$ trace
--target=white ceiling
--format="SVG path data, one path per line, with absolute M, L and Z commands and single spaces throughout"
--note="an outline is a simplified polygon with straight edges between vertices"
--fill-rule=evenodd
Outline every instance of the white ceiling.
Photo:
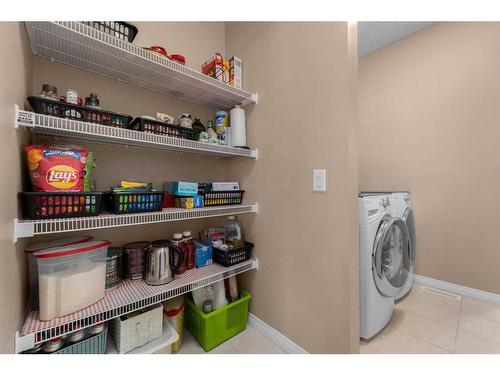
M 436 22 L 358 22 L 358 57 L 364 56 L 400 39 L 418 31 L 435 23 Z

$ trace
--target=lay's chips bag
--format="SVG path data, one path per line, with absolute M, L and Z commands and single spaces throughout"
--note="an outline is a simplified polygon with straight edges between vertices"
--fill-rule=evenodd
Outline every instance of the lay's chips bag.
M 35 145 L 26 145 L 23 146 L 27 156 L 28 167 L 33 188 L 34 191 L 57 191 L 80 192 L 84 191 L 84 170 L 88 155 L 88 150 L 82 149 L 76 149 L 68 150 Z

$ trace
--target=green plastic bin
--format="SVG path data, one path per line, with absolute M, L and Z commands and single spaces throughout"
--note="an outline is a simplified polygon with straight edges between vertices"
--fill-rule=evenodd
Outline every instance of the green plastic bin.
M 248 316 L 249 303 L 252 296 L 250 293 L 242 290 L 240 293 L 241 298 L 236 301 L 218 309 L 208 314 L 206 314 L 193 303 L 191 299 L 187 299 L 187 303 L 185 313 L 185 324 L 187 329 L 195 338 L 205 351 L 209 351 L 239 333 L 246 329 Z

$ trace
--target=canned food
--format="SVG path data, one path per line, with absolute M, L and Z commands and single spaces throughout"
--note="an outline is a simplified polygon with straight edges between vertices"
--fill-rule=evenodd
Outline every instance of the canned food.
M 97 335 L 98 334 L 104 331 L 105 327 L 105 323 L 102 323 L 95 325 L 88 328 L 88 332 L 89 336 Z
M 78 342 L 84 339 L 85 337 L 85 330 L 82 330 L 74 332 L 68 336 L 67 340 L 68 344 L 73 344 Z
M 78 105 L 78 97 L 79 99 L 78 93 L 76 90 L 72 89 L 67 89 L 66 96 L 66 102 L 72 104 Z
M 62 348 L 63 344 L 63 342 L 61 338 L 57 337 L 58 338 L 54 338 L 49 341 L 45 342 L 42 346 L 42 351 L 45 353 L 53 353 Z
M 38 343 L 40 344 L 36 344 L 32 349 L 27 350 L 22 353 L 26 354 L 36 354 L 40 352 L 42 348 L 42 343 Z

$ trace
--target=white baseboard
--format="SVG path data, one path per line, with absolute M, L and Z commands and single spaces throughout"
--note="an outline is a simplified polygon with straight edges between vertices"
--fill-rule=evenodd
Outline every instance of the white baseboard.
M 254 315 L 249 312 L 248 324 L 258 331 L 264 336 L 274 343 L 287 353 L 292 354 L 308 354 L 308 352 L 284 335 Z
M 472 288 L 439 280 L 424 276 L 414 275 L 414 282 L 420 284 L 432 287 L 454 293 L 464 296 L 493 303 L 500 304 L 500 295 L 493 293 Z

